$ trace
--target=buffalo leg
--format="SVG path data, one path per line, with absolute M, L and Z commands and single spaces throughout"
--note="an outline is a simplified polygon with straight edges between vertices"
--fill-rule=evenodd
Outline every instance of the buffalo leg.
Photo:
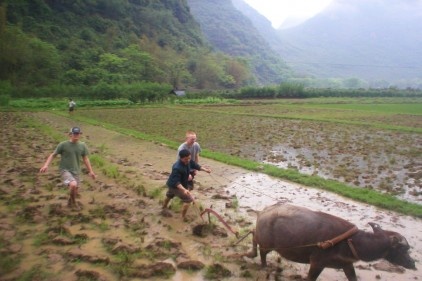
M 324 268 L 316 267 L 311 264 L 308 274 L 307 280 L 310 281 L 315 281 L 321 273 L 322 272 Z
M 247 255 L 246 256 L 250 258 L 255 258 L 257 255 L 257 243 L 255 239 L 255 232 L 254 230 L 252 231 L 251 232 L 253 236 L 252 240 L 253 242 L 253 248 L 251 252 L 247 253 Z
M 266 258 L 267 254 L 271 251 L 269 251 L 265 249 L 261 249 L 260 247 L 260 253 L 261 265 L 262 267 L 266 267 L 267 265 Z
M 348 280 L 349 281 L 357 281 L 357 278 L 353 264 L 350 264 L 343 267 L 343 270 Z

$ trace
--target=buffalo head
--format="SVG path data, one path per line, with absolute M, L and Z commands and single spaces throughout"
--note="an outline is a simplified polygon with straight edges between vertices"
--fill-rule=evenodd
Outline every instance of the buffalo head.
M 408 252 L 410 247 L 406 239 L 401 234 L 391 231 L 383 230 L 378 224 L 374 223 L 369 223 L 373 230 L 374 234 L 385 235 L 389 238 L 390 242 L 390 247 L 384 258 L 390 262 L 404 267 L 410 269 L 416 269 L 415 265 L 415 261 L 411 258 Z

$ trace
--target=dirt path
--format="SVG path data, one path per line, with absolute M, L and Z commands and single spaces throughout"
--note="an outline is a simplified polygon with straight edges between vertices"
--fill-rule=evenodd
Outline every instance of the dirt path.
M 24 273 L 44 276 L 43 280 L 82 280 L 87 277 L 96 280 L 163 280 L 166 273 L 170 275 L 170 280 L 204 280 L 206 272 L 225 273 L 219 265 L 233 272 L 229 280 L 244 280 L 249 277 L 253 280 L 299 280 L 297 275 L 306 276 L 307 266 L 283 261 L 278 265 L 276 253 L 269 256 L 270 267 L 264 271 L 259 268 L 259 259 L 233 258 L 229 256 L 250 250 L 250 238 L 235 247 L 229 245 L 237 239 L 217 221 L 214 233 L 207 233 L 206 238 L 193 235 L 193 227 L 205 224 L 200 218 L 198 209 L 192 207 L 189 212 L 191 223 L 183 223 L 177 210 L 177 205 L 173 203 L 171 217 L 162 217 L 160 204 L 165 192 L 164 185 L 171 167 L 176 158 L 176 152 L 160 144 L 155 144 L 119 134 L 100 127 L 76 123 L 72 120 L 47 113 L 28 113 L 26 117 L 34 118 L 66 136 L 65 132 L 72 126 L 80 125 L 84 132 L 83 138 L 93 154 L 99 154 L 118 167 L 120 175 L 116 180 L 101 174 L 95 182 L 86 177 L 80 200 L 84 207 L 79 213 L 65 209 L 66 191 L 61 187 L 56 168 L 52 165 L 48 174 L 42 176 L 36 172 L 57 143 L 48 136 L 44 136 L 33 129 L 22 126 L 20 114 L 2 113 L 3 131 L 1 153 L 1 167 L 2 185 L 0 189 L 1 207 L 0 231 L 2 250 L 8 260 L 13 260 L 18 266 L 7 271 L 0 272 L 0 280 L 13 280 Z M 412 246 L 412 255 L 417 261 L 417 268 L 422 260 L 422 221 L 380 210 L 324 192 L 300 186 L 203 158 L 200 163 L 212 168 L 213 174 L 199 173 L 194 193 L 200 208 L 212 207 L 236 230 L 245 231 L 254 227 L 255 212 L 277 201 L 290 202 L 317 210 L 325 211 L 348 219 L 361 228 L 370 231 L 367 222 L 376 221 L 384 228 L 402 233 Z M 356 263 L 357 273 L 361 280 L 416 280 L 422 276 L 422 270 L 412 271 L 392 266 L 382 260 L 372 263 Z M 319 280 L 346 280 L 342 272 L 326 268 Z

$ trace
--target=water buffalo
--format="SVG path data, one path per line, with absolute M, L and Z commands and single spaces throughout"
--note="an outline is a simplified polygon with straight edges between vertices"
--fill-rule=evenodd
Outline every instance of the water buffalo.
M 276 204 L 266 208 L 258 214 L 254 235 L 252 252 L 248 253 L 248 257 L 256 257 L 258 244 L 262 266 L 266 266 L 266 255 L 273 250 L 278 252 L 283 257 L 294 262 L 310 264 L 307 280 L 316 280 L 325 267 L 342 269 L 349 281 L 357 281 L 353 263 L 359 260 L 366 261 L 371 261 L 383 258 L 395 264 L 411 269 L 415 269 L 415 261 L 408 255 L 409 245 L 406 239 L 397 232 L 382 230 L 377 223 L 369 223 L 373 230 L 373 234 L 358 229 L 355 225 L 341 218 L 326 213 L 312 211 L 306 208 L 287 204 Z

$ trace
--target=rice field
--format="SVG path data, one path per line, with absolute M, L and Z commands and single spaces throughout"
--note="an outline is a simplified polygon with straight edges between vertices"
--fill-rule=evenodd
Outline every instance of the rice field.
M 342 100 L 250 101 L 246 103 L 226 105 L 162 105 L 123 109 L 106 109 L 78 110 L 78 116 L 136 131 L 157 138 L 163 138 L 177 144 L 184 141 L 185 130 L 195 130 L 198 136 L 198 141 L 206 151 L 217 152 L 259 162 L 296 170 L 302 173 L 339 181 L 355 187 L 373 189 L 391 194 L 408 201 L 422 203 L 422 99 L 374 100 L 357 100 Z

